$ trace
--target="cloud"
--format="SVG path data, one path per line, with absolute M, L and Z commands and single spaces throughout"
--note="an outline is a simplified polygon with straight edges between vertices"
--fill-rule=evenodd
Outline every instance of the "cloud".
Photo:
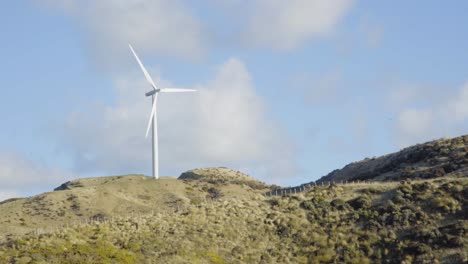
M 461 122 L 467 119 L 468 119 L 468 81 L 461 89 L 459 93 L 459 95 L 454 98 L 453 99 L 453 103 L 449 103 L 449 110 L 451 113 L 448 114 L 453 114 L 454 120 L 456 122 Z
M 201 21 L 193 14 L 191 9 L 180 0 L 102 0 L 98 1 L 86 0 L 81 1 L 75 0 L 60 1 L 54 0 L 41 0 L 48 6 L 53 6 L 64 10 L 75 18 L 91 37 L 88 42 L 94 52 L 93 57 L 98 59 L 98 62 L 107 64 L 109 66 L 125 56 L 128 52 L 128 43 L 132 43 L 142 54 L 149 53 L 161 55 L 168 55 L 191 60 L 200 58 L 204 55 L 206 48 L 205 34 L 203 33 Z
M 25 158 L 18 154 L 10 153 L 0 153 L 0 200 L 17 196 L 20 194 L 24 195 L 33 190 L 44 188 L 50 188 L 51 185 L 57 185 L 73 178 L 73 175 L 63 170 L 56 168 L 52 168 L 40 163 Z
M 224 48 L 230 45 L 241 47 L 264 47 L 276 50 L 292 50 L 309 40 L 331 34 L 342 19 L 353 6 L 354 0 L 292 0 L 288 1 L 278 0 L 239 0 L 207 1 L 201 5 L 197 3 L 197 8 L 190 8 L 195 5 L 189 1 L 179 0 L 107 0 L 94 1 L 88 0 L 80 1 L 76 0 L 36 0 L 46 6 L 50 6 L 63 10 L 77 20 L 89 37 L 88 45 L 92 47 L 93 57 L 108 67 L 119 63 L 129 42 L 133 43 L 141 53 L 171 56 L 192 60 L 197 60 L 204 57 L 210 48 Z M 380 38 L 380 33 L 372 29 L 369 36 L 373 40 Z M 200 5 L 204 12 L 196 11 Z M 216 20 L 221 13 L 222 20 Z M 211 12 L 217 13 L 206 15 Z
M 243 37 L 246 42 L 254 46 L 267 47 L 279 50 L 291 50 L 297 47 L 306 41 L 313 38 L 326 36 L 333 32 L 337 25 L 351 7 L 354 1 L 350 0 L 330 0 L 326 1 L 314 0 L 292 0 L 288 1 L 276 0 L 256 0 L 253 5 L 247 26 L 244 29 Z
M 433 122 L 434 122 L 431 109 L 413 109 L 405 109 L 399 114 L 398 119 L 399 132 L 405 135 L 405 137 L 411 137 L 411 138 L 420 136 L 425 134 L 432 129 Z
M 468 82 L 467 82 L 459 88 L 456 93 L 449 96 L 445 96 L 435 97 L 439 100 L 428 104 L 414 104 L 410 106 L 402 107 L 398 114 L 396 129 L 396 136 L 400 146 L 405 146 L 423 141 L 431 140 L 442 137 L 452 137 L 468 133 Z M 404 101 L 414 96 L 404 96 Z
M 239 59 L 232 58 L 219 67 L 214 78 L 205 84 L 196 86 L 198 93 L 176 94 L 161 94 L 158 103 L 158 121 L 160 144 L 160 166 L 162 171 L 176 176 L 184 170 L 208 166 L 226 166 L 244 170 L 266 180 L 278 182 L 281 175 L 294 175 L 295 167 L 293 163 L 294 147 L 290 140 L 278 125 L 273 122 L 267 114 L 267 108 L 262 98 L 257 95 L 249 73 L 244 65 Z M 79 171 L 106 171 L 110 173 L 149 173 L 151 161 L 151 150 L 150 139 L 143 139 L 150 108 L 150 99 L 143 96 L 148 87 L 143 78 L 142 74 L 138 72 L 116 81 L 117 102 L 114 106 L 103 105 L 97 106 L 89 112 L 77 112 L 70 116 L 66 125 L 65 132 L 69 140 L 64 140 L 74 155 L 75 162 Z M 171 83 L 167 81 L 160 80 L 161 87 Z
M 0 190 L 0 202 L 11 198 L 19 197 L 19 196 L 16 192 L 10 191 L 4 191 Z

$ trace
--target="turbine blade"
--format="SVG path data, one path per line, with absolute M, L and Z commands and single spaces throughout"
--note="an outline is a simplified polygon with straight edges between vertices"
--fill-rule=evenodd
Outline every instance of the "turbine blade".
M 157 89 L 155 84 L 151 77 L 144 66 L 140 60 L 138 56 L 131 45 L 129 43 L 129 48 L 130 48 L 133 54 L 139 65 L 145 76 L 145 77 L 150 84 L 155 90 Z
M 161 89 L 161 92 L 195 92 L 198 90 L 193 89 L 189 89 L 173 88 L 165 88 Z
M 148 124 L 145 137 L 146 138 L 148 137 L 149 131 L 150 130 L 154 115 L 156 114 L 157 97 L 157 94 L 155 94 L 154 97 L 152 108 Z M 156 123 L 155 125 L 157 125 Z

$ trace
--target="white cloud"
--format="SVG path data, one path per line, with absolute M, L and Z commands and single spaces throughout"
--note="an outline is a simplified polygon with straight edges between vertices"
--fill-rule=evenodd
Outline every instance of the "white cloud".
M 17 196 L 20 194 L 25 194 L 32 190 L 36 190 L 42 188 L 50 188 L 73 178 L 71 174 L 60 169 L 56 168 L 51 168 L 45 165 L 25 158 L 17 154 L 7 153 L 0 153 L 0 200 Z
M 256 94 L 250 75 L 242 62 L 237 59 L 230 59 L 219 68 L 214 79 L 203 85 L 196 86 L 198 93 L 182 94 L 161 94 L 158 103 L 158 115 L 160 143 L 160 166 L 163 172 L 177 174 L 185 170 L 197 167 L 214 166 L 225 166 L 246 170 L 267 181 L 280 181 L 276 177 L 294 174 L 293 156 L 294 152 L 292 144 L 281 128 L 274 124 L 266 114 L 266 107 L 261 97 Z M 115 106 L 99 106 L 88 113 L 75 113 L 68 120 L 66 131 L 70 140 L 68 144 L 73 151 L 78 169 L 104 171 L 115 173 L 132 172 L 149 172 L 151 150 L 150 139 L 143 139 L 150 108 L 150 99 L 143 96 L 147 86 L 141 73 L 137 75 L 131 75 L 116 81 L 117 102 Z M 159 81 L 163 87 L 167 81 Z
M 19 196 L 16 192 L 12 191 L 4 191 L 0 190 L 0 202 L 11 198 L 19 197 Z
M 76 0 L 59 1 L 55 0 L 41 0 L 48 5 L 52 5 L 63 9 L 77 19 L 90 35 L 89 45 L 93 47 L 94 57 L 98 58 L 98 62 L 110 65 L 125 56 L 119 56 L 128 53 L 128 43 L 132 43 L 142 53 L 152 53 L 162 55 L 170 55 L 183 58 L 198 59 L 205 53 L 206 45 L 200 20 L 193 15 L 191 10 L 182 1 L 176 0 L 101 0 L 97 1 L 87 0 L 80 1 Z
M 434 98 L 439 100 L 420 106 L 412 106 L 402 107 L 398 114 L 396 133 L 397 139 L 400 146 L 405 146 L 442 137 L 452 137 L 468 133 L 468 81 L 454 94 L 450 96 L 442 96 Z M 448 90 L 444 90 L 446 94 Z
M 416 137 L 426 134 L 429 129 L 430 131 L 433 121 L 432 117 L 432 113 L 430 109 L 404 109 L 399 115 L 398 120 L 398 124 L 400 132 L 401 133 L 408 137 Z
M 465 120 L 468 119 L 468 81 L 461 89 L 458 96 L 454 98 L 453 103 L 450 103 L 449 107 L 452 112 L 455 119 L 455 121 L 460 122 Z
M 250 47 L 264 47 L 279 50 L 291 50 L 311 39 L 331 34 L 344 16 L 352 7 L 354 0 L 285 0 L 238 0 L 208 1 L 202 5 L 205 11 L 222 13 L 222 20 L 209 20 L 217 15 L 207 15 L 201 12 L 196 12 L 189 7 L 194 3 L 182 0 L 102 0 L 98 1 L 82 0 L 36 0 L 48 6 L 54 6 L 72 15 L 90 34 L 89 45 L 93 47 L 94 57 L 110 66 L 118 62 L 130 41 L 141 52 L 192 59 L 202 58 L 209 48 L 222 44 L 224 48 L 230 45 L 246 45 Z M 379 38 L 380 34 L 374 30 L 371 35 L 372 39 Z
M 336 26 L 353 5 L 353 0 L 329 0 L 325 1 L 317 0 L 291 0 L 287 1 L 279 0 L 255 0 L 253 6 L 252 11 L 245 32 L 244 37 L 247 42 L 255 46 L 268 47 L 280 50 L 292 50 L 306 41 L 312 38 L 325 36 L 333 32 Z

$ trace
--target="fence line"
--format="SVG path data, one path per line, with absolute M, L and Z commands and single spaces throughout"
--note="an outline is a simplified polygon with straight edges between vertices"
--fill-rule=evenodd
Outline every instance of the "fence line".
M 360 181 L 358 180 L 354 181 L 350 181 L 346 180 L 344 181 L 331 181 L 325 182 L 323 181 L 319 183 L 314 182 L 293 187 L 290 187 L 277 189 L 264 193 L 265 196 L 283 196 L 285 195 L 301 193 L 309 190 L 315 187 L 328 187 L 332 185 L 338 186 L 341 185 L 346 185 L 369 184 L 373 184 L 377 182 L 371 181 Z

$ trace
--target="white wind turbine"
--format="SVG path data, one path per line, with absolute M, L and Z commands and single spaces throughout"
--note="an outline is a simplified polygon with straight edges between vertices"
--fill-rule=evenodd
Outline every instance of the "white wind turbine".
M 152 147 L 153 169 L 153 175 L 157 180 L 159 177 L 158 151 L 158 149 L 157 119 L 156 108 L 158 94 L 161 92 L 194 92 L 197 90 L 191 89 L 164 88 L 157 88 L 157 87 L 149 74 L 142 63 L 134 50 L 129 43 L 129 46 L 147 80 L 153 89 L 145 94 L 147 96 L 152 96 L 152 108 L 147 128 L 146 133 L 146 138 L 147 138 L 151 125 L 152 127 Z

